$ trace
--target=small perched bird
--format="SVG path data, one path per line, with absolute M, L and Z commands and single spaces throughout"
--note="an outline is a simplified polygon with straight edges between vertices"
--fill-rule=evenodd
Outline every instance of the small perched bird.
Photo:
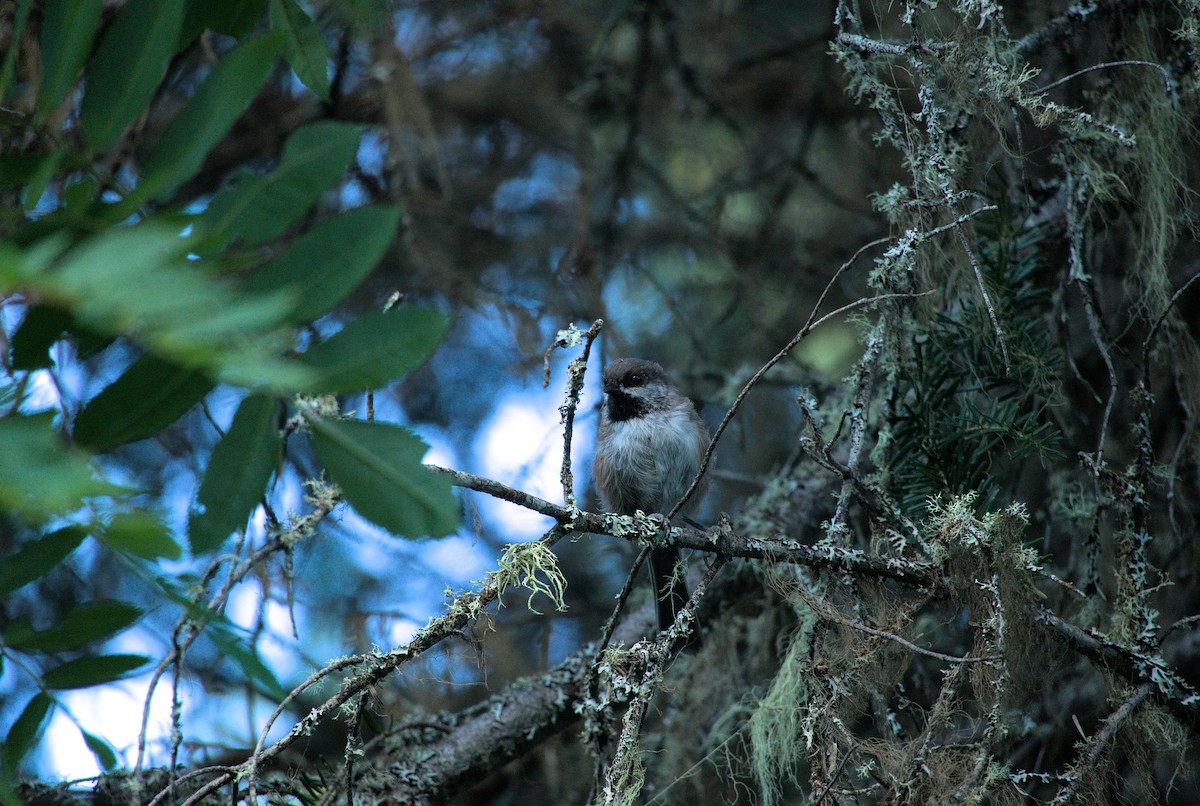
M 692 403 L 671 383 L 661 365 L 644 359 L 624 358 L 613 361 L 603 372 L 604 399 L 594 460 L 594 476 L 604 507 L 613 513 L 632 514 L 639 509 L 648 514 L 666 514 L 681 499 L 699 470 L 710 441 L 709 430 Z M 686 585 L 674 573 L 679 556 L 678 547 L 655 548 L 650 555 L 650 569 L 656 594 L 659 629 L 665 629 L 673 624 L 678 610 L 687 600 Z M 698 488 L 684 511 L 692 508 L 699 500 L 703 490 Z

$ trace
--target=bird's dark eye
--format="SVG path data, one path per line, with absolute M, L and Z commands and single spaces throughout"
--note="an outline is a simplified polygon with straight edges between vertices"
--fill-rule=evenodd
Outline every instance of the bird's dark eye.
M 638 373 L 632 373 L 628 378 L 628 386 L 638 386 L 642 385 L 644 379 L 642 375 Z

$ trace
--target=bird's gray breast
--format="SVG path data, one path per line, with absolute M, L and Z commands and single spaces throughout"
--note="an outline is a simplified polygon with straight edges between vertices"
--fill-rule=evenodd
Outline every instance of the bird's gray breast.
M 699 468 L 700 456 L 692 422 L 686 411 L 676 409 L 609 423 L 612 432 L 597 460 L 603 467 L 597 469 L 608 479 L 606 494 L 611 500 L 606 503 L 618 511 L 630 513 L 638 509 L 648 513 L 667 512 L 683 495 Z

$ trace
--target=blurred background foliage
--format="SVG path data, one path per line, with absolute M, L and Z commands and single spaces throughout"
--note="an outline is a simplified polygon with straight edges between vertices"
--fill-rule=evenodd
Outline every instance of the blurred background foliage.
M 0 570 L 5 787 L 23 774 L 86 774 L 88 751 L 100 769 L 240 759 L 281 694 L 331 657 L 402 643 L 443 605 L 443 591 L 481 579 L 506 543 L 536 538 L 547 525 L 468 492 L 452 502 L 447 484 L 416 467 L 423 458 L 553 498 L 560 451 L 561 354 L 548 390 L 540 389 L 543 353 L 566 324 L 605 320 L 576 428 L 577 492 L 594 509 L 587 468 L 600 363 L 621 354 L 660 360 L 714 423 L 753 373 L 801 328 L 831 279 L 825 311 L 876 292 L 937 292 L 892 325 L 875 394 L 872 481 L 903 518 L 921 521 L 932 497 L 975 492 L 980 512 L 1024 501 L 1034 520 L 1027 536 L 1064 576 L 1095 592 L 1098 544 L 1117 539 L 1100 486 L 1080 470 L 1079 454 L 1110 446 L 1109 461 L 1133 461 L 1131 380 L 1144 369 L 1156 381 L 1155 452 L 1164 457 L 1152 527 L 1165 534 L 1155 561 L 1181 586 L 1161 610 L 1173 619 L 1191 614 L 1196 463 L 1194 301 L 1166 302 L 1195 270 L 1195 8 L 1117 1 L 1064 24 L 1067 3 L 840 5 L 830 2 L 390 2 L 386 0 L 8 0 L 0 4 L 0 266 L 5 375 L 0 384 Z M 875 316 L 826 323 L 757 386 L 723 440 L 707 513 L 748 511 L 746 523 L 793 529 L 780 487 L 806 482 L 801 435 L 812 425 L 836 443 Z M 560 546 L 569 610 L 536 617 L 519 594 L 487 624 L 379 687 L 373 725 L 471 704 L 519 675 L 543 669 L 597 634 L 629 565 L 630 547 L 591 538 Z M 993 311 L 976 294 L 976 276 L 953 234 L 932 238 L 910 265 L 878 249 L 837 273 L 868 242 L 946 225 L 968 207 L 940 203 L 946 174 L 965 199 L 999 208 L 971 222 L 972 245 Z M 587 763 L 578 747 L 560 746 L 569 761 L 530 761 L 477 791 L 554 786 L 565 803 L 586 798 Z M 899 55 L 833 45 L 848 14 L 877 39 L 956 41 L 935 76 Z M 136 740 L 147 673 L 186 641 L 182 743 L 172 743 L 168 684 L 147 707 L 149 747 Z M 345 743 L 338 727 L 314 737 L 303 763 L 317 793 Z M 746 654 L 725 696 L 762 696 L 776 660 Z M 1141 367 L 1136 350 L 1160 315 L 1177 364 Z M 791 616 L 748 614 L 754 646 L 775 652 Z M 1044 770 L 1069 758 L 1074 733 L 1035 738 Z M 876 522 L 863 512 L 850 522 L 862 547 L 882 545 Z M 749 773 L 727 760 L 722 780 L 731 799 Z M 323 471 L 346 492 L 347 509 L 316 484 Z M 923 107 L 931 91 L 949 113 L 934 126 Z M 659 784 L 696 762 L 664 757 Z M 686 693 L 666 731 L 692 726 Z M 1140 150 L 1126 148 L 1103 124 L 1136 134 Z M 1075 73 L 1115 60 L 1150 60 L 1144 65 Z M 295 519 L 333 510 L 310 534 Z M 335 416 L 378 417 L 365 432 Z M 1027 63 L 1046 79 L 1013 79 Z M 116 708 L 134 728 L 109 728 Z

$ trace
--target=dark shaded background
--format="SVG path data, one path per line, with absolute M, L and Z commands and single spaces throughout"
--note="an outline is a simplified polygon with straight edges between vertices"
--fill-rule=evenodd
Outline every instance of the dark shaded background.
M 543 353 L 561 327 L 604 319 L 577 431 L 579 492 L 586 507 L 596 506 L 587 468 L 601 362 L 632 354 L 660 360 L 715 424 L 749 376 L 796 333 L 839 266 L 874 238 L 899 236 L 911 222 L 890 220 L 874 199 L 923 171 L 880 135 L 879 115 L 847 94 L 847 73 L 831 54 L 836 4 L 787 2 L 631 3 L 434 2 L 382 4 L 347 2 L 311 6 L 333 55 L 333 93 L 324 105 L 282 70 L 171 204 L 200 208 L 237 170 L 270 168 L 288 134 L 303 123 L 325 117 L 362 122 L 368 130 L 352 175 L 301 228 L 330 210 L 376 200 L 404 204 L 404 227 L 383 261 L 338 318 L 378 309 L 394 291 L 452 314 L 450 334 L 428 365 L 375 396 L 379 417 L 411 425 L 435 445 L 430 461 L 483 473 L 489 468 L 483 438 L 495 453 L 534 443 L 556 457 L 564 358 L 557 355 L 549 392 L 540 391 Z M 1045 219 L 1029 327 L 1043 330 L 1056 392 L 1045 404 L 1059 441 L 1051 458 L 994 454 L 995 506 L 1023 500 L 1033 516 L 1027 536 L 1060 576 L 1078 582 L 1087 559 L 1064 502 L 1089 490 L 1077 454 L 1093 450 L 1109 372 L 1090 344 L 1084 305 L 1068 278 L 1069 246 L 1061 209 L 1061 144 L 1077 135 L 1056 124 L 1039 127 L 1025 110 L 963 110 L 953 144 L 971 154 L 959 186 L 999 206 L 1010 226 Z M 300 664 L 399 641 L 438 610 L 443 586 L 466 587 L 505 543 L 538 537 L 539 528 L 509 529 L 469 493 L 460 536 L 438 544 L 397 542 L 349 514 L 297 550 L 294 601 L 300 640 L 290 637 L 286 586 L 269 574 L 236 614 L 285 673 L 303 676 Z M 634 554 L 627 545 L 593 537 L 560 546 L 570 610 L 533 616 L 519 593 L 496 616 L 483 650 L 467 640 L 455 642 L 377 691 L 379 718 L 462 708 L 520 675 L 543 669 L 598 633 Z M 847 407 L 846 381 L 862 349 L 863 324 L 838 319 L 816 332 L 757 388 L 723 440 L 707 510 L 738 513 L 772 481 L 798 478 L 801 389 L 816 392 L 832 424 Z M 1125 175 L 1127 193 L 1097 200 L 1086 210 L 1087 254 L 1103 330 L 1117 355 L 1120 390 L 1109 427 L 1110 462 L 1131 459 L 1129 388 L 1138 373 L 1136 350 L 1162 307 L 1139 279 L 1141 213 L 1135 177 Z M 1160 61 L 1183 81 L 1179 125 L 1195 126 L 1193 53 L 1164 32 L 1180 20 L 1164 3 L 1106 3 L 1090 23 L 1056 34 L 1052 22 L 1069 4 L 1007 3 L 1002 21 L 1014 38 L 1032 34 L 1020 53 L 1049 83 L 1096 63 L 1122 59 L 1131 30 L 1148 27 Z M 1157 600 L 1166 623 L 1196 612 L 1193 498 L 1196 486 L 1193 352 L 1154 370 L 1163 391 L 1153 419 L 1163 478 L 1155 493 L 1156 559 L 1173 585 Z M 215 436 L 202 412 L 193 412 L 160 438 L 124 447 L 108 460 L 112 469 L 145 489 L 144 502 L 181 524 Z M 1052 738 L 1032 732 L 1018 762 L 1032 769 L 1059 769 L 1079 735 L 1063 726 L 1077 714 L 1088 731 L 1106 714 L 1100 684 L 1069 668 L 1061 677 L 1080 694 L 1036 711 Z M 587 764 L 578 745 L 565 744 L 477 789 L 478 802 L 513 803 L 546 785 L 570 803 L 586 797 Z M 6 607 L 9 618 L 33 610 L 63 610 L 102 595 L 144 596 L 117 566 L 96 553 Z M 180 55 L 127 160 L 130 171 L 168 123 L 208 56 L 230 40 L 211 33 Z M 245 707 L 245 684 L 213 648 L 189 656 L 195 680 L 188 708 L 202 726 L 210 701 Z M 1055 101 L 1118 117 L 1135 85 L 1120 69 L 1083 74 L 1052 91 Z M 971 283 L 964 258 L 950 239 L 938 244 L 915 285 L 946 290 L 941 311 L 953 314 Z M 73 410 L 114 376 L 114 355 L 62 371 L 61 404 Z M 1197 271 L 1192 219 L 1181 202 L 1181 225 L 1164 257 L 1172 290 Z M 871 293 L 867 277 L 877 249 L 836 280 L 823 307 L 827 311 Z M 302 444 L 291 452 L 275 493 L 286 508 L 301 509 L 299 481 L 313 470 Z M 920 78 L 899 58 L 889 76 L 898 106 L 918 125 Z M 861 10 L 872 37 L 911 37 L 887 4 Z M 925 12 L 917 33 L 931 39 L 963 35 L 953 10 Z M 1195 685 L 1193 632 L 1185 631 L 1165 652 Z M 1172 326 L 1182 341 L 1196 337 L 1195 295 L 1178 303 Z M 1194 200 L 1194 150 L 1171 164 L 1183 199 Z M 759 695 L 772 676 L 770 661 L 746 660 L 745 691 Z M 542 414 L 511 428 L 490 418 L 506 400 Z M 971 77 L 950 72 L 931 82 L 948 95 L 972 96 Z M 176 616 L 159 610 L 144 625 L 151 647 Z M 215 743 L 240 748 L 253 738 L 238 729 L 214 734 Z M 340 752 L 340 737 L 318 737 L 305 752 Z M 224 423 L 235 401 L 216 392 L 209 404 Z M 550 496 L 519 468 L 505 482 Z M 222 757 L 221 746 L 189 747 L 197 759 Z M 1094 161 L 1124 170 L 1098 145 Z M 955 618 L 948 609 L 932 617 L 943 628 Z M 772 627 L 785 635 L 790 615 Z

